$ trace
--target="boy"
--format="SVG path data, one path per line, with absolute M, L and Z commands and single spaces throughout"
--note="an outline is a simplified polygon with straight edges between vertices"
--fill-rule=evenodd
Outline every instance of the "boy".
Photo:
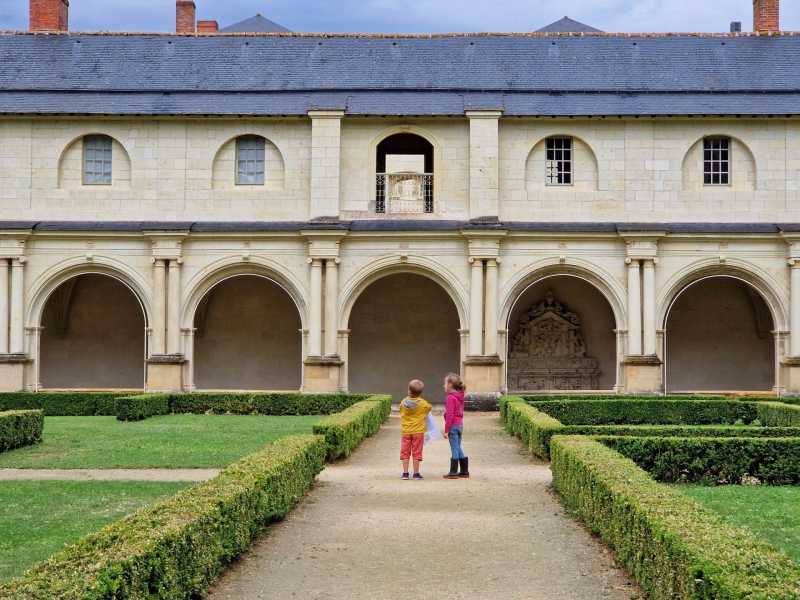
M 400 412 L 402 420 L 402 433 L 400 457 L 402 461 L 403 469 L 402 480 L 409 480 L 409 458 L 413 458 L 414 480 L 422 480 L 423 476 L 419 472 L 419 465 L 422 459 L 424 436 L 427 429 L 426 424 L 426 417 L 432 408 L 431 404 L 420 397 L 424 389 L 424 383 L 418 380 L 412 380 L 408 386 L 408 396 L 400 404 Z

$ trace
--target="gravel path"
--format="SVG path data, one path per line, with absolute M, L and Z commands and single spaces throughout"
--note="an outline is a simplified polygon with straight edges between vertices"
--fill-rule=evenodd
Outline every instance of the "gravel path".
M 19 480 L 54 480 L 77 481 L 97 480 L 112 481 L 145 481 L 168 482 L 198 482 L 213 478 L 219 473 L 221 469 L 61 469 L 55 470 L 33 469 L 17 469 L 1 468 L 0 473 L 0 481 Z
M 496 414 L 467 414 L 463 446 L 470 457 L 471 479 L 442 480 L 449 464 L 449 447 L 444 440 L 425 447 L 424 481 L 401 481 L 399 454 L 400 418 L 393 414 L 378 434 L 361 445 L 350 458 L 324 469 L 307 498 L 283 521 L 273 526 L 245 557 L 236 563 L 212 590 L 208 600 L 277 599 L 418 598 L 574 600 L 629 599 L 643 596 L 624 570 L 612 568 L 612 555 L 568 516 L 548 490 L 551 478 L 548 466 L 534 463 L 526 449 L 501 428 Z

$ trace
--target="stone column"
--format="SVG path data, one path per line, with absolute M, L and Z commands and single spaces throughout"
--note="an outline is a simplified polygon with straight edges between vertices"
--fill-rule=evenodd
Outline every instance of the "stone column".
M 165 260 L 161 259 L 151 259 L 154 266 L 153 305 L 152 342 L 151 355 L 164 355 L 166 351 L 165 337 L 166 323 L 166 283 L 165 279 L 166 275 L 166 269 Z
M 470 321 L 469 354 L 473 356 L 479 356 L 483 354 L 483 341 L 482 337 L 483 319 L 483 303 L 484 299 L 483 288 L 483 259 L 470 258 L 471 266 Z
M 0 261 L 0 354 L 8 354 L 9 350 L 9 272 L 8 274 L 9 267 L 7 259 L 3 258 Z
M 338 259 L 327 259 L 325 265 L 325 356 L 335 356 L 339 355 L 338 342 L 339 333 L 338 328 Z
M 655 260 L 643 260 L 643 305 L 642 309 L 643 319 L 643 355 L 652 356 L 656 355 L 656 303 L 655 280 Z
M 11 270 L 11 290 L 10 313 L 9 350 L 10 354 L 24 354 L 24 263 L 27 260 L 23 257 L 12 259 Z
M 498 330 L 497 323 L 498 316 L 497 312 L 498 294 L 498 265 L 499 259 L 487 259 L 486 264 L 485 319 L 484 329 L 485 333 L 484 351 L 485 355 L 497 355 Z
M 502 111 L 467 111 L 465 115 L 469 118 L 470 135 L 470 219 L 489 216 L 495 217 L 499 216 L 499 188 L 498 184 L 499 174 L 499 121 Z
M 181 349 L 180 343 L 181 339 L 180 320 L 180 303 L 181 299 L 180 280 L 181 268 L 179 259 L 170 260 L 168 271 L 168 284 L 167 321 L 167 354 L 179 354 Z
M 341 120 L 344 115 L 344 111 L 308 111 L 312 121 L 311 159 L 311 195 L 310 218 L 331 217 L 338 218 L 339 214 L 340 179 L 340 158 Z
M 317 357 L 322 355 L 322 259 L 312 259 L 308 259 L 311 266 L 310 279 L 310 306 L 309 329 L 309 344 L 308 355 Z
M 639 261 L 634 259 L 627 259 L 628 267 L 628 356 L 637 356 L 642 354 L 641 313 L 641 293 Z
M 789 340 L 790 356 L 795 357 L 800 357 L 800 260 L 790 259 L 789 263 L 790 267 L 790 329 Z

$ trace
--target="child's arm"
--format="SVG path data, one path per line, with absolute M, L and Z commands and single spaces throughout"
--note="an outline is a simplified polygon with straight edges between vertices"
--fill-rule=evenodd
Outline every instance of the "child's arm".
M 445 419 L 445 429 L 444 433 L 447 435 L 452 424 L 453 418 L 454 408 L 452 400 L 450 395 L 448 395 L 446 400 Z

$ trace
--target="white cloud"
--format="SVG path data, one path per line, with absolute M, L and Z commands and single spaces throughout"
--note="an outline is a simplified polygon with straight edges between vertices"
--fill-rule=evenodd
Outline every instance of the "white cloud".
M 562 0 L 557 3 L 534 0 L 444 0 L 286 0 L 196 0 L 199 19 L 216 19 L 223 27 L 258 13 L 295 31 L 352 32 L 406 32 L 410 33 L 480 31 L 533 31 L 566 15 L 574 19 L 606 31 L 727 31 L 731 21 L 741 21 L 746 31 L 752 26 L 752 0 L 580 0 Z M 174 2 L 170 0 L 70 0 L 70 27 L 74 30 L 147 31 L 174 31 Z M 28 0 L 0 0 L 0 29 L 26 29 L 28 24 Z M 800 30 L 800 3 L 784 0 L 781 7 L 781 26 L 787 30 Z

